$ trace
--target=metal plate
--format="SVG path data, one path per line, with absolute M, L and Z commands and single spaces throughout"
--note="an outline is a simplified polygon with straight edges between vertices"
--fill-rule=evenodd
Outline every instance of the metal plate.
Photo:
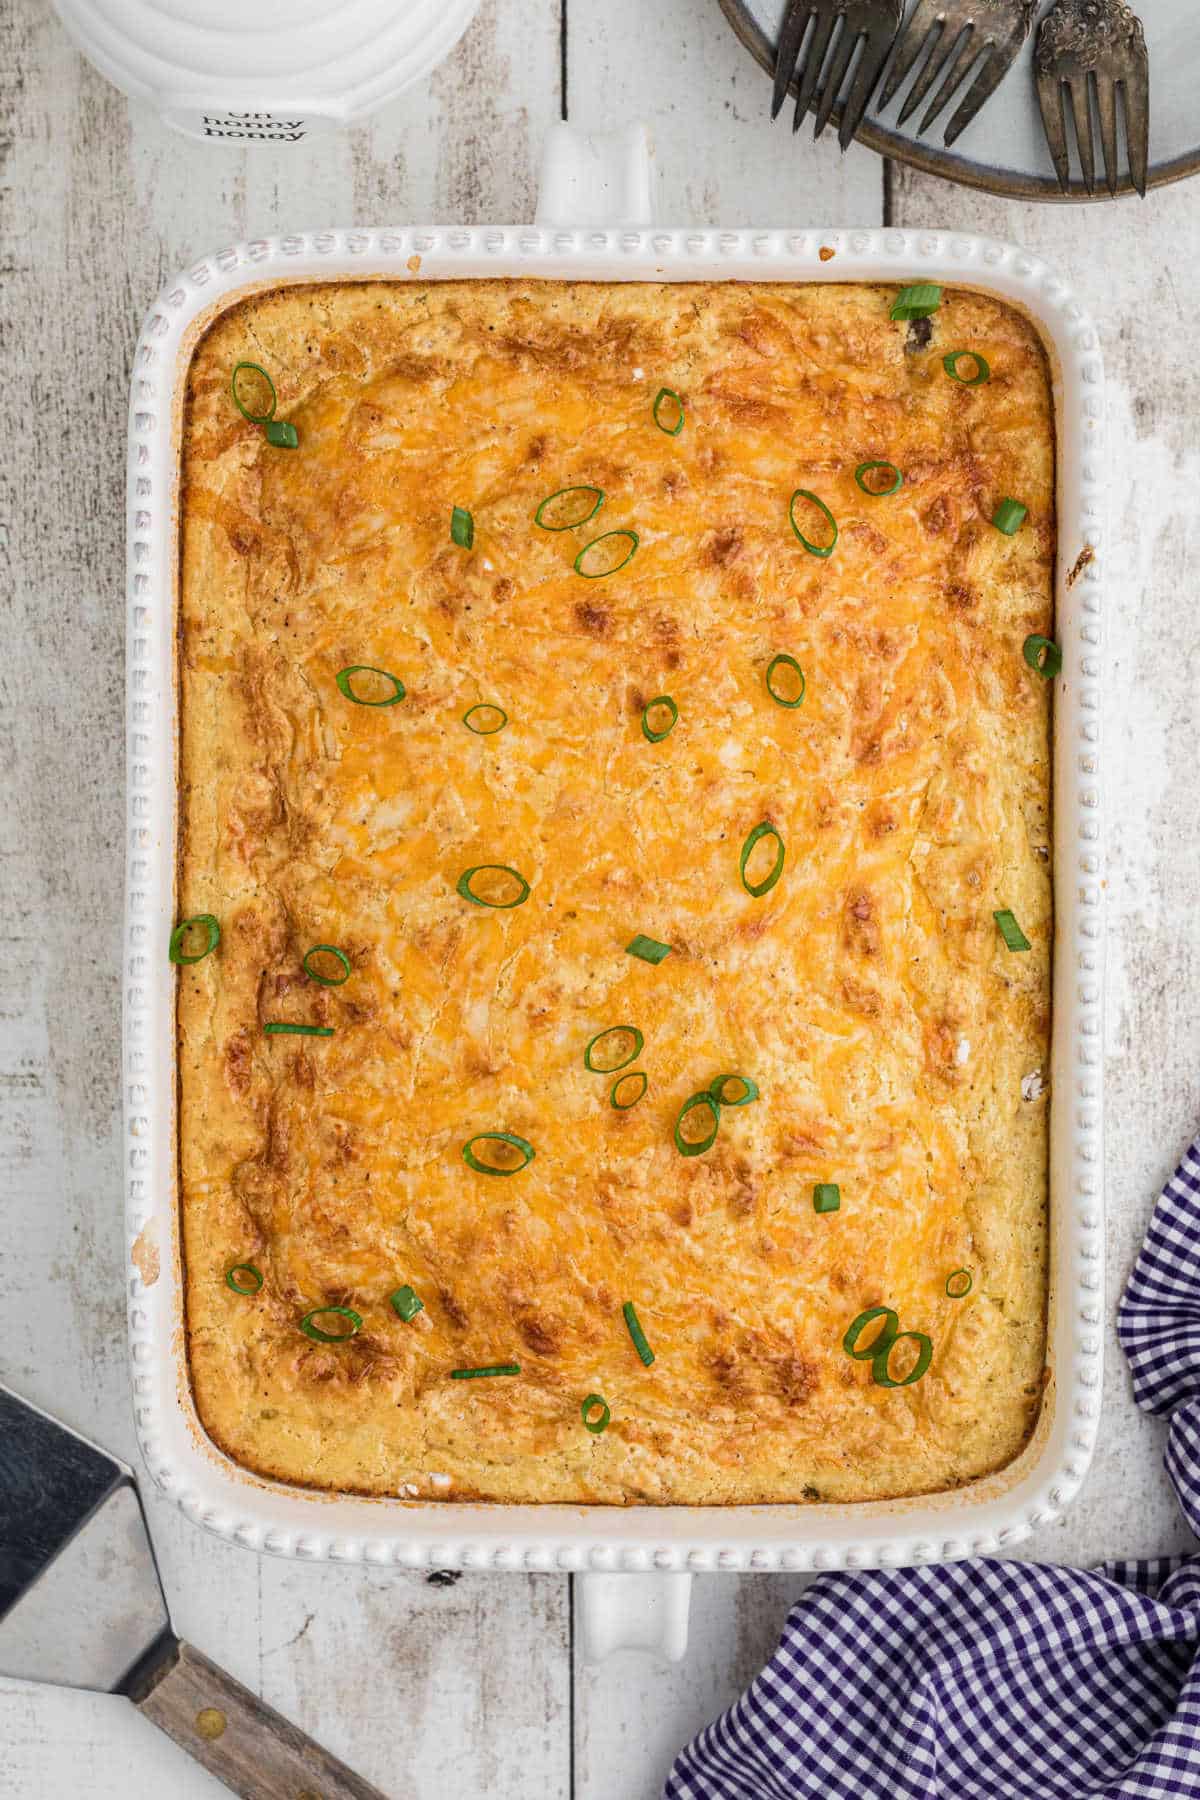
M 1064 196 L 1055 177 L 1036 104 L 1032 64 L 1036 26 L 1013 68 L 950 153 L 940 141 L 953 108 L 949 106 L 924 139 L 913 135 L 921 110 L 901 129 L 895 122 L 912 77 L 882 113 L 870 108 L 856 137 L 869 147 L 928 172 L 997 194 L 1027 199 L 1088 201 L 1092 198 L 1079 182 Z M 1156 0 L 1141 7 L 1150 57 L 1151 85 L 1150 186 L 1160 186 L 1200 171 L 1200 18 L 1193 0 Z M 719 0 L 737 36 L 766 70 L 774 71 L 774 49 L 788 0 Z M 802 126 L 795 154 L 802 159 L 807 128 Z M 770 90 L 765 84 L 761 95 L 764 114 L 770 107 Z M 785 113 L 778 123 L 779 132 L 787 133 L 791 120 Z M 1127 174 L 1121 182 L 1120 193 L 1133 193 Z M 1102 182 L 1096 200 L 1110 197 Z

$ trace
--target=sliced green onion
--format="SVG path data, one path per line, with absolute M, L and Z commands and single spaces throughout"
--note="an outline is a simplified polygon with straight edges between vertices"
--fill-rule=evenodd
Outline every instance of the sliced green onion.
M 683 400 L 677 392 L 667 387 L 663 387 L 659 391 L 653 404 L 653 420 L 660 430 L 673 437 L 679 436 L 683 428 L 685 417 L 685 409 Z M 665 403 L 673 403 L 678 412 L 674 424 L 664 423 L 662 415 Z
M 674 1128 L 674 1139 L 677 1150 L 685 1157 L 692 1157 L 702 1154 L 711 1148 L 717 1138 L 720 1122 L 720 1109 L 717 1101 L 707 1089 L 693 1094 L 686 1100 L 677 1117 Z M 711 1127 L 703 1138 L 695 1139 L 684 1137 L 683 1130 L 685 1121 L 694 1111 L 706 1109 L 711 1122 Z
M 221 934 L 219 922 L 213 914 L 194 915 L 180 922 L 172 931 L 169 943 L 169 960 L 176 965 L 189 965 L 201 961 L 216 948 L 220 941 Z M 205 947 L 194 955 L 185 954 L 183 948 L 187 932 L 194 926 L 204 926 L 206 934 Z
M 777 653 L 767 667 L 765 681 L 768 692 L 778 705 L 790 709 L 798 708 L 803 702 L 806 691 L 806 679 L 803 670 L 796 659 L 788 653 Z M 777 670 L 783 670 L 798 683 L 798 690 L 793 696 L 781 691 L 777 675 Z
M 299 440 L 296 428 L 290 421 L 271 420 L 265 424 L 264 433 L 266 441 L 274 447 L 293 449 L 298 448 Z
M 640 1323 L 633 1302 L 626 1302 L 623 1306 L 623 1315 L 632 1341 L 643 1364 L 648 1367 L 655 1361 L 654 1352 L 650 1347 Z
M 356 705 L 371 707 L 385 707 L 393 705 L 406 697 L 406 690 L 403 682 L 391 672 L 368 665 L 352 665 L 339 671 L 335 678 L 337 687 L 344 697 Z M 376 676 L 385 681 L 392 683 L 394 692 L 382 699 L 372 700 L 362 698 L 354 692 L 351 684 L 353 677 L 364 673 Z
M 679 710 L 673 698 L 668 695 L 660 695 L 649 701 L 643 710 L 641 724 L 643 734 L 650 743 L 659 743 L 670 734 L 679 718 Z M 652 723 L 651 714 L 657 710 L 660 723 L 657 727 Z M 666 722 L 661 722 L 665 716 Z
M 469 550 L 474 546 L 474 527 L 473 516 L 469 510 L 456 505 L 452 508 L 451 521 L 451 537 L 453 542 L 460 547 Z
M 998 506 L 993 516 L 992 523 L 1002 534 L 1013 536 L 1027 518 L 1028 509 L 1021 503 L 1009 498 L 1004 498 Z
M 257 425 L 266 425 L 273 419 L 277 405 L 277 396 L 273 381 L 265 369 L 259 365 L 248 361 L 242 361 L 235 365 L 231 379 L 231 391 L 237 409 L 246 420 Z M 266 384 L 270 394 L 270 409 L 263 413 L 252 413 L 245 405 L 238 391 L 238 379 L 242 371 L 251 371 L 259 375 Z
M 492 1176 L 509 1177 L 519 1172 L 531 1163 L 536 1153 L 532 1145 L 521 1136 L 507 1132 L 487 1131 L 476 1135 L 462 1147 L 463 1159 L 473 1171 Z M 514 1161 L 503 1152 L 497 1153 L 505 1156 L 509 1166 L 500 1166 L 500 1163 L 481 1160 L 475 1153 L 474 1146 L 478 1144 L 499 1144 L 516 1153 L 520 1160 Z
M 671 946 L 639 933 L 635 935 L 626 948 L 626 953 L 656 966 L 662 962 L 671 952 Z
M 1058 644 L 1040 634 L 1030 634 L 1023 644 L 1023 655 L 1027 665 L 1048 682 L 1060 673 L 1063 665 L 1062 650 Z
M 970 387 L 975 387 L 986 383 L 990 378 L 990 368 L 985 358 L 978 353 L 970 350 L 956 350 L 943 357 L 943 367 L 950 377 L 961 384 Z M 965 358 L 976 364 L 976 374 L 968 379 L 958 373 L 958 363 Z
M 610 1090 L 610 1105 L 617 1110 L 629 1110 L 643 1098 L 648 1088 L 648 1078 L 644 1071 L 629 1071 L 619 1076 Z
M 535 522 L 543 530 L 555 532 L 573 529 L 587 523 L 598 513 L 605 499 L 604 491 L 594 486 L 580 485 L 560 489 L 543 499 L 534 514 Z M 549 512 L 555 501 L 564 501 L 573 496 L 580 496 L 579 504 L 558 509 L 572 515 L 555 521 L 556 515 Z
M 249 1296 L 256 1294 L 264 1286 L 264 1278 L 261 1272 L 255 1265 L 245 1263 L 231 1266 L 226 1272 L 225 1277 L 226 1285 L 238 1295 Z M 241 1282 L 238 1278 L 244 1276 L 250 1277 L 248 1284 Z
M 324 986 L 340 986 L 348 980 L 352 972 L 350 960 L 342 950 L 336 946 L 325 944 L 319 944 L 314 946 L 305 953 L 302 964 L 304 971 L 312 979 Z M 338 975 L 322 974 L 319 969 L 312 966 L 311 959 L 319 955 L 325 955 L 333 957 L 341 967 L 342 973 Z
M 947 1278 L 945 1285 L 945 1294 L 955 1300 L 964 1298 L 969 1294 L 973 1286 L 973 1276 L 970 1270 L 962 1268 L 951 1273 Z
M 793 492 L 789 505 L 789 520 L 795 536 L 809 553 L 820 558 L 830 557 L 838 541 L 838 524 L 826 503 L 810 490 L 797 489 Z M 801 499 L 811 501 L 825 517 L 832 529 L 833 535 L 829 544 L 825 546 L 815 544 L 802 533 L 796 522 L 795 512 L 796 502 Z
M 813 1187 L 813 1206 L 816 1214 L 826 1214 L 838 1211 L 840 1207 L 840 1185 L 833 1183 L 818 1183 Z
M 889 497 L 899 491 L 903 484 L 903 474 L 895 464 L 885 460 L 874 460 L 860 464 L 855 471 L 855 480 L 861 491 L 872 497 Z M 890 471 L 890 485 L 883 487 L 870 486 L 866 478 L 876 470 Z
M 881 1306 L 865 1310 L 852 1322 L 843 1339 L 843 1348 L 854 1360 L 869 1361 L 891 1346 L 899 1330 L 899 1316 L 893 1309 Z M 863 1350 L 858 1347 L 864 1331 L 877 1319 L 884 1321 L 879 1331 Z
M 492 735 L 503 729 L 509 721 L 507 713 L 495 703 L 475 703 L 462 717 L 462 721 L 475 735 Z
M 584 1064 L 589 1071 L 604 1074 L 615 1073 L 637 1059 L 644 1046 L 644 1035 L 640 1029 L 626 1024 L 603 1029 L 590 1040 L 584 1051 Z M 605 1040 L 614 1038 L 618 1041 L 610 1045 L 610 1054 L 619 1060 L 609 1060 L 602 1051 L 598 1059 L 593 1053 Z
M 362 1318 L 355 1310 L 345 1306 L 321 1306 L 311 1310 L 300 1319 L 298 1328 L 313 1341 L 324 1344 L 336 1344 L 348 1341 L 362 1328 Z M 312 1322 L 318 1318 L 334 1316 L 346 1319 L 350 1325 L 350 1330 L 329 1332 Z
M 720 1076 L 711 1083 L 708 1091 L 719 1106 L 727 1106 L 738 1107 L 752 1103 L 759 1097 L 759 1088 L 751 1079 L 739 1074 L 734 1073 Z
M 640 542 L 638 533 L 630 529 L 621 528 L 607 532 L 589 542 L 578 554 L 573 565 L 575 572 L 585 579 L 594 580 L 606 578 L 624 568 L 632 560 Z M 608 566 L 597 569 L 583 568 L 584 559 L 599 545 L 610 542 L 615 539 L 623 539 L 628 541 L 629 548 L 622 558 Z
M 931 283 L 919 283 L 904 288 L 898 294 L 890 310 L 890 318 L 894 321 L 904 321 L 928 317 L 939 308 L 942 298 L 942 286 Z
M 753 897 L 762 897 L 777 883 L 783 871 L 786 853 L 784 842 L 777 828 L 769 821 L 764 820 L 754 827 L 747 837 L 742 848 L 739 867 L 744 888 Z M 752 883 L 746 877 L 747 866 L 755 848 L 763 839 L 773 837 L 777 845 L 775 862 L 762 882 Z
M 469 1380 L 508 1376 L 518 1376 L 521 1372 L 521 1365 L 517 1363 L 509 1363 L 457 1369 L 451 1371 L 451 1380 Z
M 1024 952 L 1031 950 L 1031 943 L 1020 928 L 1012 911 L 1008 909 L 994 911 L 993 917 L 1009 952 Z
M 397 1315 L 405 1322 L 410 1322 L 418 1313 L 424 1309 L 424 1305 L 411 1286 L 406 1284 L 393 1292 L 389 1297 L 389 1302 Z
M 877 1385 L 888 1388 L 897 1388 L 911 1385 L 920 1380 L 927 1371 L 932 1360 L 933 1348 L 930 1338 L 925 1334 L 914 1331 L 897 1332 L 886 1347 L 880 1347 L 872 1362 L 872 1378 Z M 920 1347 L 915 1364 L 907 1375 L 899 1379 L 893 1378 L 890 1373 L 890 1361 L 896 1345 L 906 1339 L 917 1342 Z
M 602 1434 L 611 1420 L 611 1409 L 603 1397 L 597 1394 L 589 1394 L 583 1401 L 581 1407 L 581 1416 L 586 1429 L 595 1435 Z M 595 1418 L 591 1417 L 597 1407 L 601 1409 L 599 1414 Z
M 335 1033 L 333 1028 L 300 1023 L 280 1022 L 268 1022 L 262 1027 L 265 1035 L 291 1035 L 324 1038 L 332 1037 Z
M 494 910 L 509 910 L 521 905 L 528 899 L 531 891 L 530 885 L 518 871 L 507 865 L 476 865 L 463 872 L 456 884 L 456 891 L 473 905 Z M 475 892 L 473 886 L 474 878 L 481 874 L 494 874 L 509 878 L 516 883 L 519 890 L 514 898 L 503 898 L 489 899 Z

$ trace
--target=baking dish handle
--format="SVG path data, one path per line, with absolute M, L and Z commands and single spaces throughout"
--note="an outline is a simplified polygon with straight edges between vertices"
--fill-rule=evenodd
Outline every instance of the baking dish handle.
M 687 1646 L 691 1577 L 690 1572 L 602 1573 L 585 1573 L 576 1583 L 578 1622 L 586 1661 L 597 1662 L 620 1649 L 643 1650 L 673 1662 L 682 1660 Z
M 654 223 L 651 144 L 646 126 L 639 122 L 617 131 L 587 133 L 561 122 L 548 130 L 543 153 L 536 224 L 569 228 L 627 225 L 644 226 Z

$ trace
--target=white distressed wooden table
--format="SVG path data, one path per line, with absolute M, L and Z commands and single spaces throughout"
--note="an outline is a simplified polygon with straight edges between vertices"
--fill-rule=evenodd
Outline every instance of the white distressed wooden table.
M 1110 945 L 1108 1042 L 1110 1303 L 1127 1268 L 1158 1187 L 1200 1117 L 1200 839 L 1196 809 L 1200 666 L 1194 573 L 1200 562 L 1200 182 L 1096 209 L 1039 208 L 992 200 L 768 127 L 766 84 L 707 0 L 486 0 L 468 37 L 431 80 L 354 133 L 289 149 L 196 147 L 114 92 L 72 52 L 44 0 L 10 0 L 0 16 L 0 445 L 0 784 L 0 1377 L 135 1461 L 125 1360 L 118 1059 L 122 871 L 123 439 L 129 357 L 143 311 L 166 277 L 202 253 L 242 236 L 322 224 L 519 221 L 531 218 L 540 138 L 560 115 L 592 128 L 641 116 L 652 126 L 662 174 L 661 215 L 669 223 L 958 225 L 1018 240 L 1057 263 L 1101 322 L 1111 383 L 1112 486 L 1107 619 Z M 391 1794 L 497 1800 L 654 1800 L 674 1751 L 754 1674 L 773 1646 L 798 1579 L 707 1576 L 696 1581 L 690 1654 L 677 1669 L 625 1655 L 595 1670 L 576 1656 L 568 1577 L 466 1575 L 444 1587 L 417 1575 L 259 1560 L 206 1536 L 146 1487 L 150 1518 L 178 1628 Z M 0 1682 L 0 1795 L 43 1800 L 125 1800 L 129 1793 L 216 1800 L 223 1790 L 117 1700 Z M 1190 1542 L 1160 1470 L 1161 1431 L 1135 1412 L 1114 1345 L 1100 1451 L 1086 1490 L 1066 1522 L 1041 1533 L 1029 1555 L 1077 1562 L 1183 1548 Z

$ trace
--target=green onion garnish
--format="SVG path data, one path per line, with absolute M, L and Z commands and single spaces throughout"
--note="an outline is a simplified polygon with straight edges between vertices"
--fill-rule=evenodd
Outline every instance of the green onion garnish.
M 838 524 L 826 503 L 810 490 L 797 489 L 793 492 L 789 505 L 789 520 L 795 536 L 809 553 L 820 558 L 829 558 L 838 541 Z M 833 535 L 829 544 L 824 546 L 815 544 L 802 533 L 796 522 L 795 512 L 796 502 L 801 499 L 808 500 L 814 504 L 824 516 L 832 529 Z
M 586 1429 L 595 1435 L 602 1434 L 611 1420 L 611 1409 L 603 1397 L 597 1394 L 590 1394 L 583 1401 L 581 1407 L 581 1416 Z M 592 1417 L 597 1407 L 601 1409 L 598 1415 Z
M 927 1371 L 932 1360 L 933 1348 L 930 1338 L 925 1334 L 914 1331 L 898 1332 L 885 1347 L 880 1348 L 872 1361 L 872 1378 L 877 1385 L 887 1388 L 896 1388 L 911 1385 L 920 1380 Z M 893 1378 L 890 1373 L 890 1361 L 896 1345 L 906 1339 L 917 1342 L 920 1347 L 915 1364 L 907 1375 L 899 1379 Z
M 631 1071 L 619 1076 L 610 1090 L 610 1105 L 617 1110 L 629 1110 L 643 1098 L 648 1088 L 648 1078 L 644 1071 Z
M 711 1083 L 708 1091 L 719 1106 L 741 1107 L 755 1101 L 759 1096 L 759 1088 L 750 1078 L 735 1073 L 720 1076 Z
M 787 653 L 777 653 L 767 667 L 765 680 L 767 689 L 771 696 L 780 706 L 790 709 L 798 708 L 803 702 L 806 690 L 806 680 L 803 670 L 796 659 Z
M 1006 945 L 1010 952 L 1024 952 L 1031 950 L 1031 943 L 1020 928 L 1012 911 L 1007 908 L 993 912 L 994 920 Z
M 277 397 L 273 381 L 265 369 L 253 362 L 243 361 L 235 365 L 231 380 L 231 391 L 237 409 L 246 420 L 257 425 L 265 425 L 273 419 L 277 404 Z M 258 375 L 266 385 L 270 396 L 270 405 L 266 411 L 257 413 L 250 411 L 243 401 L 238 390 L 239 375 L 244 371 L 250 371 Z
M 274 447 L 293 449 L 297 448 L 299 443 L 298 433 L 294 425 L 287 421 L 271 420 L 264 427 L 265 440 Z
M 959 350 L 950 353 L 943 358 L 943 367 L 949 376 L 963 385 L 973 387 L 986 383 L 990 378 L 990 368 L 985 358 L 977 352 L 966 350 Z M 958 363 L 964 358 L 976 364 L 976 374 L 968 379 L 958 373 Z
M 671 946 L 639 933 L 635 935 L 626 948 L 626 953 L 656 966 L 662 962 L 671 952 Z
M 604 1029 L 591 1039 L 584 1051 L 584 1064 L 589 1071 L 604 1074 L 614 1073 L 636 1060 L 644 1046 L 644 1036 L 640 1029 L 625 1024 Z M 597 1046 L 611 1039 L 608 1050 L 595 1054 Z
M 650 743 L 659 743 L 668 736 L 678 721 L 679 711 L 674 699 L 668 695 L 660 695 L 649 701 L 643 710 L 641 724 L 643 734 Z
M 818 1183 L 813 1187 L 813 1206 L 816 1214 L 825 1214 L 840 1210 L 840 1185 L 832 1183 Z
M 335 1028 L 299 1023 L 279 1022 L 268 1022 L 262 1027 L 265 1035 L 291 1035 L 324 1038 L 333 1037 Z
M 179 923 L 172 932 L 169 943 L 169 960 L 176 965 L 190 965 L 204 959 L 219 944 L 221 935 L 219 922 L 216 917 L 210 914 L 194 916 Z M 193 955 L 184 953 L 184 944 L 188 931 L 194 926 L 204 926 L 206 934 L 206 942 L 204 948 Z
M 1060 673 L 1063 665 L 1063 657 L 1060 645 L 1040 634 L 1030 634 L 1023 644 L 1023 656 L 1028 666 L 1047 681 L 1052 679 Z
M 521 1371 L 521 1365 L 517 1363 L 510 1363 L 458 1369 L 451 1371 L 451 1380 L 466 1380 L 519 1375 Z
M 674 1139 L 677 1150 L 685 1157 L 697 1156 L 709 1150 L 716 1141 L 720 1122 L 720 1107 L 710 1091 L 705 1090 L 693 1094 L 686 1100 L 677 1117 L 674 1128 Z M 710 1121 L 710 1128 L 702 1138 L 697 1139 L 684 1136 L 683 1129 L 685 1122 L 692 1113 L 705 1108 Z
M 321 1306 L 311 1310 L 300 1319 L 298 1328 L 313 1341 L 324 1344 L 336 1344 L 344 1342 L 356 1335 L 362 1325 L 362 1318 L 357 1312 L 347 1306 Z M 313 1323 L 317 1318 L 335 1316 L 349 1320 L 350 1330 L 329 1332 Z
M 606 532 L 583 547 L 574 561 L 575 572 L 585 579 L 592 580 L 606 578 L 624 568 L 632 560 L 640 542 L 638 532 L 623 528 Z M 628 550 L 619 560 L 598 568 L 584 568 L 584 561 L 597 546 L 620 539 L 628 542 Z M 617 545 L 613 545 L 613 553 L 616 554 Z
M 605 499 L 604 491 L 594 486 L 582 485 L 560 489 L 543 499 L 535 513 L 535 523 L 544 530 L 556 532 L 573 529 L 590 521 L 600 509 Z M 580 496 L 574 506 L 567 503 L 575 496 Z M 556 509 L 554 503 L 560 501 L 565 504 Z
M 470 511 L 456 505 L 452 508 L 451 523 L 451 537 L 453 542 L 460 547 L 469 550 L 473 547 L 474 537 L 474 527 L 473 516 Z
M 524 1169 L 534 1158 L 536 1153 L 532 1145 L 521 1136 L 507 1132 L 487 1131 L 476 1135 L 462 1147 L 463 1159 L 473 1171 L 493 1176 L 509 1177 Z M 478 1144 L 493 1144 L 506 1147 L 493 1153 L 498 1160 L 486 1161 L 476 1156 L 474 1146 Z
M 493 735 L 505 727 L 509 721 L 507 713 L 495 703 L 475 703 L 462 717 L 462 722 L 476 735 Z
M 247 1263 L 234 1265 L 226 1271 L 225 1280 L 228 1287 L 237 1294 L 247 1296 L 256 1294 L 264 1286 L 264 1278 L 261 1272 L 256 1266 Z M 245 1284 L 237 1278 L 247 1276 L 249 1281 Z
M 889 316 L 894 321 L 904 321 L 928 317 L 939 308 L 942 297 L 942 286 L 931 283 L 918 283 L 902 289 L 898 294 L 891 308 Z
M 648 1367 L 655 1361 L 654 1353 L 650 1347 L 640 1323 L 633 1302 L 625 1302 L 622 1310 L 629 1333 L 642 1363 Z
M 350 960 L 340 948 L 326 944 L 319 944 L 306 951 L 302 964 L 304 971 L 312 979 L 324 986 L 339 986 L 349 979 L 352 970 Z M 319 968 L 313 967 L 311 959 L 321 955 L 333 957 L 340 966 L 342 973 L 334 975 L 321 972 Z
M 743 886 L 752 897 L 762 897 L 777 883 L 783 871 L 786 853 L 784 842 L 777 828 L 769 821 L 764 820 L 754 827 L 747 837 L 742 848 L 739 865 Z M 775 861 L 762 882 L 753 883 L 747 879 L 746 870 L 751 856 L 757 845 L 765 838 L 773 838 L 777 846 Z
M 354 665 L 341 669 L 336 676 L 336 685 L 345 698 L 357 705 L 371 707 L 385 707 L 393 705 L 405 698 L 406 690 L 402 681 L 391 672 L 368 665 Z M 352 690 L 352 678 L 360 674 L 372 675 L 392 684 L 393 692 L 384 698 L 373 700 L 362 698 Z
M 993 516 L 992 523 L 1001 533 L 1011 536 L 1015 534 L 1027 517 L 1028 509 L 1022 504 L 1010 498 L 1005 498 L 999 504 Z
M 506 865 L 476 865 L 463 872 L 456 884 L 456 891 L 474 906 L 498 910 L 509 910 L 523 904 L 528 898 L 531 891 L 529 883 L 513 867 Z M 507 893 L 510 897 L 488 898 L 475 892 L 473 886 L 474 878 L 482 874 L 492 874 L 516 883 L 516 890 L 500 883 L 500 895 Z
M 964 1298 L 969 1294 L 973 1286 L 973 1277 L 971 1271 L 965 1268 L 961 1268 L 951 1273 L 947 1278 L 945 1285 L 945 1294 L 955 1300 Z
M 679 394 L 670 388 L 664 387 L 659 390 L 653 405 L 653 422 L 666 434 L 676 438 L 683 429 L 685 414 L 684 404 Z M 674 419 L 674 423 L 664 422 L 663 414 L 664 410 Z
M 409 1322 L 423 1309 L 423 1303 L 411 1286 L 406 1284 L 393 1292 L 389 1297 L 389 1302 L 396 1313 L 403 1321 Z
M 885 460 L 874 460 L 860 464 L 855 471 L 855 480 L 861 491 L 872 497 L 889 497 L 899 491 L 903 483 L 903 474 L 895 464 Z M 889 471 L 889 486 L 873 486 L 868 483 L 867 477 L 877 470 Z
M 889 1349 L 894 1342 L 899 1330 L 899 1316 L 894 1310 L 883 1306 L 879 1306 L 865 1310 L 852 1322 L 843 1339 L 843 1348 L 854 1360 L 869 1361 Z M 863 1332 L 877 1319 L 883 1321 L 880 1329 L 864 1349 L 858 1347 Z

